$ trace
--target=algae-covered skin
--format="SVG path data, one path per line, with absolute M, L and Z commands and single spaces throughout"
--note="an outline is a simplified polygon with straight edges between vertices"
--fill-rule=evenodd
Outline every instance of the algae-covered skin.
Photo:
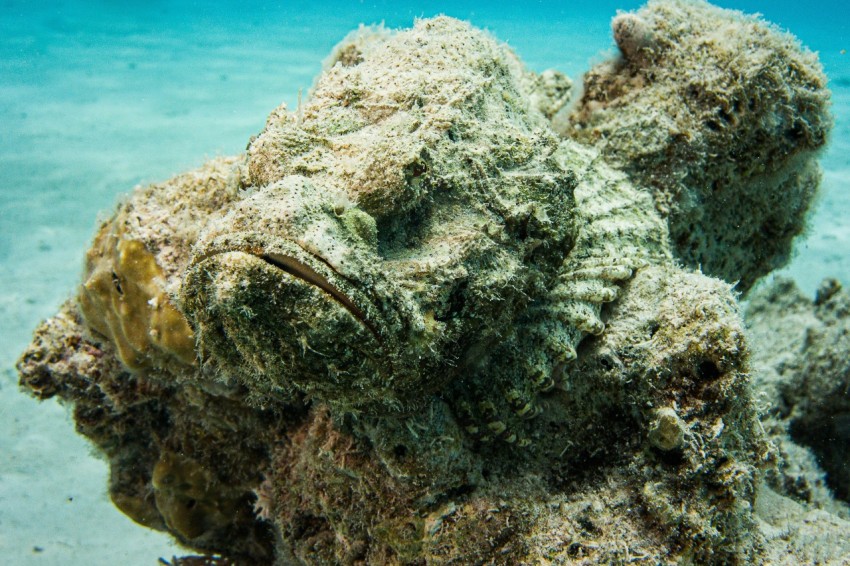
M 37 329 L 33 343 L 20 361 L 21 383 L 42 400 L 56 396 L 73 402 L 73 414 L 78 432 L 93 440 L 110 464 L 109 495 L 119 510 L 143 526 L 170 532 L 182 545 L 212 553 L 224 549 L 231 558 L 269 563 L 274 555 L 274 534 L 268 524 L 255 520 L 253 488 L 259 484 L 270 457 L 270 447 L 300 414 L 298 407 L 281 407 L 278 412 L 247 407 L 237 391 L 221 388 L 212 394 L 180 381 L 181 374 L 149 368 L 142 372 L 125 366 L 115 345 L 90 331 L 74 303 L 68 301 L 59 313 Z
M 764 464 L 768 448 L 761 439 L 747 387 L 747 352 L 736 304 L 722 282 L 666 266 L 640 270 L 613 307 L 607 332 L 586 342 L 563 384 L 547 397 L 548 411 L 539 416 L 533 442 L 521 451 L 477 451 L 472 467 L 456 426 L 439 409 L 414 420 L 408 433 L 385 427 L 376 438 L 387 438 L 392 449 L 370 449 L 367 439 L 349 436 L 323 412 L 314 414 L 277 454 L 270 489 L 271 510 L 284 534 L 285 549 L 300 562 L 325 564 L 361 560 L 365 563 L 461 563 L 534 564 L 542 562 L 607 564 L 638 556 L 651 563 L 725 563 L 756 560 L 760 538 L 751 509 L 755 499 L 755 467 Z M 674 413 L 684 429 L 680 445 L 659 448 L 652 438 L 652 424 L 659 412 Z M 455 489 L 433 492 L 434 477 L 457 479 Z M 446 467 L 436 456 L 449 448 L 455 463 Z M 439 434 L 428 435 L 427 421 L 439 423 Z M 431 463 L 431 475 L 419 471 Z
M 179 300 L 196 333 L 201 360 L 234 375 L 259 399 L 284 398 L 296 391 L 342 412 L 401 413 L 417 409 L 434 393 L 443 393 L 480 437 L 524 441 L 509 421 L 535 416 L 537 392 L 550 387 L 560 365 L 571 360 L 582 335 L 602 332 L 599 306 L 616 298 L 618 284 L 649 259 L 667 260 L 666 233 L 648 198 L 625 179 L 594 163 L 594 153 L 559 140 L 540 111 L 541 81 L 531 77 L 507 48 L 468 25 L 448 18 L 419 21 L 412 30 L 391 34 L 366 29 L 345 41 L 319 78 L 308 100 L 294 112 L 277 109 L 247 151 L 248 183 L 238 202 L 210 220 L 194 248 Z M 537 105 L 531 104 L 528 89 L 535 89 Z
M 582 97 L 572 109 L 554 118 L 556 128 L 568 137 L 593 145 L 637 182 L 652 189 L 658 209 L 668 220 L 674 253 L 685 264 L 739 285 L 737 289 L 745 293 L 758 278 L 789 261 L 792 239 L 804 230 L 806 213 L 813 202 L 821 175 L 816 159 L 832 125 L 826 80 L 816 55 L 801 47 L 796 38 L 755 17 L 715 7 L 700 0 L 652 1 L 635 13 L 620 13 L 611 24 L 621 56 L 597 66 L 585 76 Z
M 361 28 L 334 49 L 308 98 L 293 111 L 278 107 L 242 156 L 216 160 L 195 171 L 133 192 L 101 227 L 89 252 L 80 295 L 42 325 L 18 364 L 22 385 L 38 397 L 71 400 L 78 427 L 111 461 L 110 496 L 121 510 L 142 525 L 168 531 L 187 547 L 249 564 L 606 563 L 752 563 L 775 551 L 754 512 L 763 471 L 776 463 L 759 424 L 749 385 L 749 351 L 731 284 L 679 266 L 657 201 L 630 167 L 597 148 L 559 137 L 551 126 L 566 109 L 572 83 L 558 72 L 531 74 L 508 48 L 469 24 L 443 17 L 418 21 L 410 31 Z M 647 35 L 623 51 L 640 58 Z M 725 22 L 728 14 L 709 10 L 703 16 Z

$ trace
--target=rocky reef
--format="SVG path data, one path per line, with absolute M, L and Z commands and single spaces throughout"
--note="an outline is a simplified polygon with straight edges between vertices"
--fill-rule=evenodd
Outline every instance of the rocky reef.
M 850 473 L 848 466 L 850 445 L 850 382 L 850 298 L 835 279 L 824 279 L 813 300 L 805 297 L 790 280 L 779 279 L 753 293 L 745 313 L 748 335 L 752 344 L 753 382 L 762 425 L 773 446 L 773 464 L 766 469 L 759 510 L 764 523 L 770 559 L 776 562 L 795 560 L 799 563 L 843 563 L 850 557 L 850 544 L 846 535 L 850 528 Z
M 734 563 L 839 557 L 849 549 L 837 543 L 848 513 L 823 482 L 823 471 L 845 454 L 818 442 L 820 401 L 846 385 L 846 378 L 815 369 L 838 358 L 811 354 L 767 401 L 752 389 L 787 344 L 755 329 L 787 315 L 779 298 L 754 299 L 749 330 L 744 326 L 737 294 L 785 259 L 819 181 L 815 157 L 829 130 L 828 93 L 817 59 L 792 38 L 755 19 L 698 2 L 656 2 L 612 22 L 620 55 L 589 73 L 576 101 L 570 80 L 554 70 L 535 75 L 504 45 L 471 25 L 446 17 L 418 21 L 409 31 L 362 27 L 336 46 L 303 106 L 276 109 L 242 155 L 214 160 L 195 171 L 134 191 L 96 232 L 78 297 L 40 327 L 18 365 L 22 387 L 43 400 L 54 396 L 72 403 L 77 427 L 111 462 L 110 495 L 119 509 L 142 525 L 169 532 L 212 562 L 253 564 Z M 846 403 L 834 402 L 833 434 L 846 434 Z M 788 530 L 790 508 L 819 528 Z M 832 488 L 846 499 L 847 477 L 829 470 Z M 824 349 L 844 334 L 824 332 Z M 847 309 L 829 307 L 829 316 L 846 318 Z M 722 29 L 735 41 L 710 40 Z
M 558 132 L 596 147 L 615 166 L 627 172 L 634 181 L 652 191 L 658 211 L 668 220 L 673 251 L 683 264 L 729 281 L 738 281 L 738 291 L 747 291 L 758 278 L 788 261 L 793 239 L 804 229 L 806 214 L 821 178 L 816 154 L 824 145 L 831 126 L 826 79 L 814 54 L 801 48 L 796 38 L 752 17 L 689 1 L 654 1 L 635 13 L 622 13 L 612 20 L 612 31 L 621 56 L 598 65 L 585 75 L 583 92 L 578 103 L 554 118 Z
M 850 392 L 850 297 L 837 280 L 827 279 L 821 285 L 813 300 L 804 297 L 791 281 L 779 280 L 755 294 L 747 307 L 747 321 L 751 338 L 758 345 L 753 354 L 757 388 L 763 394 L 768 412 L 763 419 L 767 429 L 779 438 L 788 438 L 810 449 L 825 472 L 825 476 L 814 481 L 778 476 L 783 484 L 792 485 L 803 500 L 826 500 L 826 496 L 815 494 L 825 487 L 824 480 L 839 499 L 850 503 Z

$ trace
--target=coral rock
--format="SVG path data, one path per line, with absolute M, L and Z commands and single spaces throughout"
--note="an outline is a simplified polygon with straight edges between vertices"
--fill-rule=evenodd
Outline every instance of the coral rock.
M 685 264 L 737 284 L 739 291 L 747 291 L 758 278 L 789 260 L 792 239 L 802 232 L 806 215 L 821 179 L 816 152 L 824 146 L 831 124 L 826 80 L 816 55 L 801 47 L 795 38 L 758 19 L 698 1 L 653 1 L 637 12 L 617 15 L 611 26 L 622 57 L 602 63 L 585 75 L 583 95 L 569 116 L 555 116 L 555 127 L 568 137 L 594 145 L 617 166 L 628 172 L 635 182 L 654 191 L 656 205 L 668 221 L 675 255 Z
M 534 76 L 505 45 L 465 23 L 441 16 L 398 32 L 363 27 L 335 48 L 308 99 L 293 112 L 278 107 L 243 156 L 218 160 L 164 183 L 136 189 L 101 228 L 90 252 L 82 295 L 41 326 L 18 364 L 22 385 L 40 398 L 59 397 L 72 403 L 78 429 L 110 459 L 110 493 L 118 508 L 144 526 L 168 531 L 189 548 L 223 555 L 219 563 L 346 564 L 646 562 L 751 563 L 779 551 L 780 541 L 768 549 L 755 508 L 764 471 L 776 460 L 759 425 L 749 382 L 749 350 L 731 284 L 680 267 L 675 258 L 697 261 L 683 252 L 679 213 L 658 214 L 662 190 L 652 193 L 638 185 L 683 161 L 644 161 L 645 171 L 612 149 L 560 138 L 551 126 L 566 110 L 571 83 L 556 71 Z M 658 14 L 679 18 L 691 8 L 675 1 L 615 20 L 615 34 L 629 65 L 647 68 L 701 34 L 673 37 Z M 722 134 L 701 122 L 690 124 L 704 151 L 732 136 L 777 154 L 777 174 L 797 188 L 783 129 L 767 134 L 759 121 L 775 101 L 773 91 Z M 752 22 L 695 3 L 695 30 L 727 23 L 739 35 L 761 42 L 769 71 L 782 56 L 813 62 Z M 797 74 L 810 84 L 815 118 L 824 99 L 819 74 L 801 64 Z M 813 121 L 799 163 L 807 163 L 823 125 Z M 761 173 L 723 188 L 744 200 Z M 734 237 L 717 241 L 745 257 L 749 246 Z M 670 110 L 651 96 L 639 99 L 659 116 Z M 646 136 L 667 139 L 666 122 L 651 124 Z M 712 217 L 719 210 L 712 204 L 687 210 Z M 752 168 L 750 158 L 740 157 L 727 167 Z M 840 295 L 825 287 L 823 304 Z M 613 101 L 618 89 L 600 80 Z M 584 108 L 599 91 L 587 89 Z

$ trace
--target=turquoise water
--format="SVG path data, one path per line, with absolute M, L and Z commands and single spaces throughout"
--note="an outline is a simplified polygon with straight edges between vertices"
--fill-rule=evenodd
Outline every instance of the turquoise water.
M 300 89 L 306 91 L 331 47 L 360 23 L 384 22 L 389 27 L 409 26 L 414 18 L 442 13 L 465 19 L 507 41 L 534 71 L 555 67 L 575 78 L 612 48 L 608 24 L 617 9 L 636 9 L 641 2 L 604 0 L 592 2 L 453 3 L 357 2 L 320 3 L 86 2 L 2 2 L 0 12 L 0 343 L 0 425 L 4 430 L 0 453 L 0 555 L 9 564 L 149 564 L 177 552 L 165 537 L 138 528 L 112 508 L 105 497 L 105 465 L 91 456 L 62 408 L 51 402 L 40 406 L 17 391 L 13 365 L 35 325 L 72 294 L 96 220 L 133 186 L 164 179 L 215 156 L 238 153 L 262 127 L 267 113 L 284 101 L 294 106 Z M 804 8 L 799 3 L 750 0 L 720 5 L 764 14 L 766 18 L 794 32 L 813 50 L 819 51 L 832 85 L 836 126 L 823 160 L 825 172 L 822 194 L 806 240 L 799 242 L 797 255 L 787 270 L 810 294 L 823 276 L 837 276 L 850 284 L 850 106 L 850 38 L 847 6 L 841 2 L 816 2 Z

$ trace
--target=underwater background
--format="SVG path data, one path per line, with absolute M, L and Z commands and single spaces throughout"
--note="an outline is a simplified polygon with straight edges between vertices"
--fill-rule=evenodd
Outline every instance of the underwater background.
M 38 403 L 18 391 L 14 364 L 36 325 L 73 294 L 96 223 L 134 186 L 162 180 L 217 156 L 242 152 L 251 136 L 260 131 L 269 112 L 284 101 L 294 109 L 300 89 L 306 94 L 330 49 L 359 24 L 383 23 L 389 27 L 409 27 L 414 19 L 442 13 L 473 22 L 512 46 L 533 71 L 557 68 L 579 83 L 581 74 L 614 48 L 608 26 L 617 9 L 634 10 L 644 2 L 629 0 L 581 0 L 557 2 L 280 2 L 50 1 L 36 2 L 0 1 L 0 429 L 0 556 L 6 564 L 155 564 L 158 557 L 185 554 L 164 535 L 137 526 L 114 508 L 107 498 L 107 466 L 74 431 L 69 413 L 55 402 Z M 822 160 L 824 175 L 821 193 L 806 236 L 797 242 L 794 260 L 780 273 L 792 276 L 809 296 L 823 277 L 832 276 L 850 284 L 850 58 L 850 10 L 845 2 L 741 1 L 714 2 L 724 7 L 762 13 L 766 19 L 794 33 L 812 50 L 818 51 L 831 83 L 835 128 Z

